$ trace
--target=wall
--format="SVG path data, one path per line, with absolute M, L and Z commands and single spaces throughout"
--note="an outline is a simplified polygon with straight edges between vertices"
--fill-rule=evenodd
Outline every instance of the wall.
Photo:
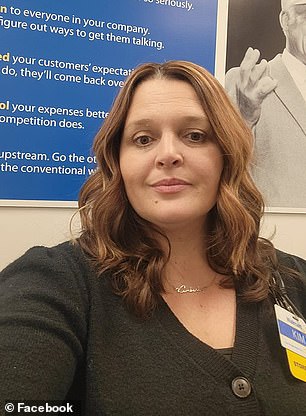
M 306 259 L 306 251 L 305 236 L 306 226 L 306 214 L 286 214 L 266 213 L 262 223 L 261 235 L 270 239 L 277 248 L 292 254 L 302 257 Z
M 66 208 L 33 208 L 11 207 L 0 207 L 0 227 L 1 231 L 0 250 L 0 270 L 14 259 L 22 254 L 29 248 L 35 245 L 43 245 L 50 246 L 66 240 L 70 238 L 69 223 L 70 219 L 74 213 L 76 209 Z M 74 222 L 76 230 L 79 221 Z
M 55 244 L 66 240 L 70 238 L 69 224 L 70 219 L 75 212 L 75 209 L 67 208 L 32 208 L 10 207 L 0 207 L 0 227 L 1 231 L 0 250 L 0 270 L 33 245 L 44 245 L 51 246 Z M 267 213 L 264 218 L 262 230 L 262 235 L 266 237 L 271 237 L 275 231 L 273 241 L 276 247 L 283 250 L 300 256 L 306 258 L 306 254 L 305 233 L 301 230 L 306 230 L 306 214 L 277 214 Z M 73 222 L 72 229 L 76 232 L 79 226 L 78 217 Z

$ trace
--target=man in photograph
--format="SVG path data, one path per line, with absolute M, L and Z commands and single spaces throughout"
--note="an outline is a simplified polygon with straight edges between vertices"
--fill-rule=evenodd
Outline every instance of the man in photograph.
M 276 208 L 292 208 L 297 211 L 306 209 L 306 1 L 296 0 L 282 0 L 279 18 L 281 27 L 286 39 L 286 45 L 282 54 L 278 54 L 270 61 L 260 60 L 260 52 L 256 49 L 248 48 L 239 68 L 231 68 L 226 75 L 225 87 L 254 132 L 255 144 L 254 179 L 265 196 L 267 205 Z

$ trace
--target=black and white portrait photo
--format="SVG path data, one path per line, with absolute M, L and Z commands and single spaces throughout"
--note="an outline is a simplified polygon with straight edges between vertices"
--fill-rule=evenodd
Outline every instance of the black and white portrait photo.
M 298 0 L 259 0 L 253 1 L 229 0 L 227 56 L 225 86 L 227 91 L 252 129 L 255 139 L 255 145 L 253 174 L 257 185 L 264 194 L 266 205 L 273 211 L 306 212 L 306 1 Z

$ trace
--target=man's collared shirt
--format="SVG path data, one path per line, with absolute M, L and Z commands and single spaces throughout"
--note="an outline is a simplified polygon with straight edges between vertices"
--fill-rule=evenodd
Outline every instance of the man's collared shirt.
M 304 64 L 295 57 L 285 48 L 282 55 L 282 60 L 287 69 L 294 81 L 298 89 L 302 95 L 305 101 L 306 101 L 306 65 Z

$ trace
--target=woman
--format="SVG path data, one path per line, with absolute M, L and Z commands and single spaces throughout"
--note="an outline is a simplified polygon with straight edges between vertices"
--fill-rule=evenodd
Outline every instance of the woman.
M 280 344 L 273 307 L 274 297 L 284 305 L 287 295 L 277 289 L 284 281 L 291 300 L 305 315 L 306 311 L 305 293 L 306 261 L 275 251 L 271 243 L 259 238 L 260 221 L 263 211 L 263 201 L 249 174 L 252 149 L 252 135 L 229 101 L 222 87 L 206 70 L 194 64 L 181 61 L 171 61 L 163 64 L 146 64 L 136 68 L 124 85 L 94 143 L 99 168 L 86 182 L 80 194 L 81 236 L 74 244 L 66 243 L 53 248 L 34 248 L 1 273 L 1 318 L 0 337 L 4 354 L 1 366 L 0 398 L 29 400 L 81 400 L 84 415 L 305 415 L 306 384 L 290 375 L 285 351 Z

